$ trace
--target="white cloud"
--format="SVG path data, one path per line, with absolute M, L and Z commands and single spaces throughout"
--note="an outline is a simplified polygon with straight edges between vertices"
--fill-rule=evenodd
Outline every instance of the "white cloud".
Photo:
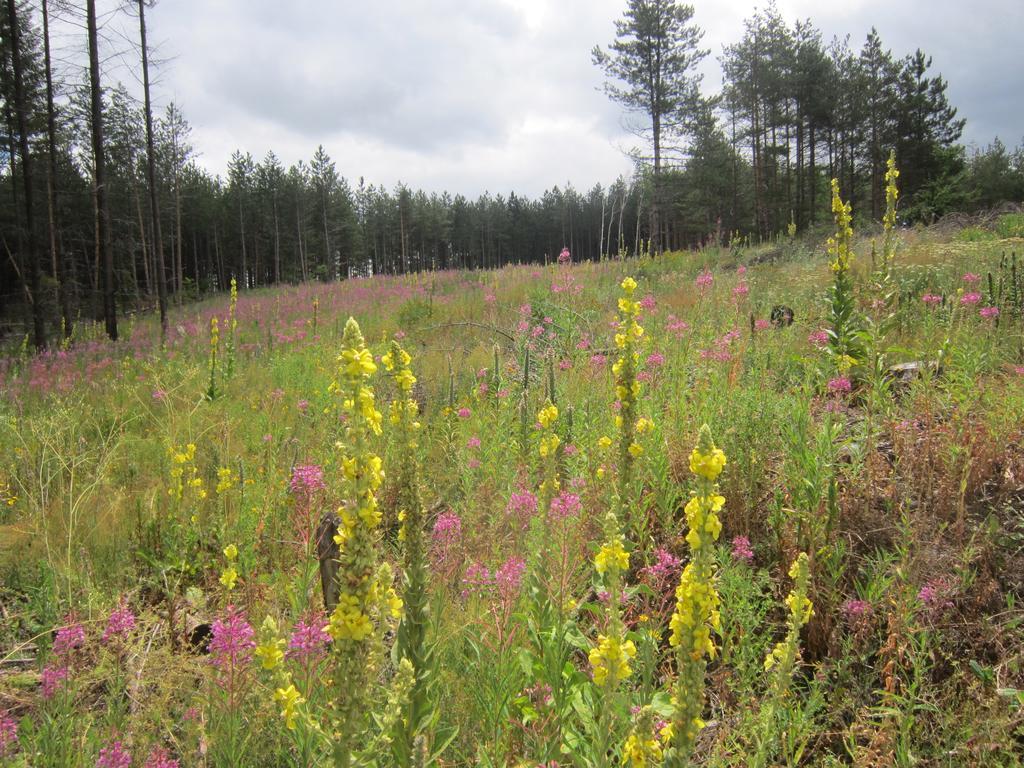
M 205 167 L 222 174 L 232 151 L 240 147 L 260 159 L 270 148 L 287 164 L 310 157 L 321 142 L 346 177 L 390 186 L 401 180 L 413 187 L 467 193 L 516 191 L 532 195 L 570 180 L 579 190 L 632 171 L 624 151 L 637 142 L 625 129 L 622 111 L 599 90 L 603 75 L 591 64 L 591 47 L 610 43 L 625 0 L 379 0 L 375 2 L 294 0 L 162 0 L 149 14 L 151 41 L 161 42 L 160 55 L 169 58 L 155 93 L 158 106 L 175 99 L 194 128 L 193 139 Z M 1011 144 L 1023 133 L 1020 103 L 1001 87 L 1024 63 L 1024 54 L 1012 38 L 1024 24 L 1024 4 L 1016 0 L 977 0 L 968 8 L 956 0 L 920 0 L 902 5 L 880 0 L 853 0 L 830 6 L 807 0 L 778 0 L 778 8 L 788 21 L 811 17 L 826 38 L 849 32 L 855 49 L 875 23 L 885 45 L 901 56 L 919 46 L 935 57 L 934 69 L 950 79 L 950 97 L 969 121 L 965 138 L 986 143 L 997 131 Z M 703 43 L 712 53 L 701 65 L 708 91 L 720 86 L 718 59 L 724 44 L 738 40 L 751 5 L 741 0 L 696 3 L 695 21 L 707 31 Z

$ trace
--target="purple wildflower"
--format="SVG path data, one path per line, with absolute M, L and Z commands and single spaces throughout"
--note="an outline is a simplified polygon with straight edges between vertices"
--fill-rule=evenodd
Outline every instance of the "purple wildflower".
M 17 723 L 14 718 L 6 712 L 0 715 L 0 758 L 5 758 L 14 754 L 18 742 Z
M 550 516 L 556 520 L 563 520 L 578 515 L 582 508 L 581 500 L 578 494 L 566 492 L 561 492 L 551 500 Z
M 732 548 L 731 555 L 734 560 L 749 564 L 753 561 L 754 555 L 749 538 L 745 536 L 736 536 L 732 541 Z
M 130 753 L 126 750 L 120 740 L 115 740 L 106 747 L 100 749 L 99 756 L 95 764 L 96 768 L 130 768 L 132 760 Z
M 233 606 L 229 605 L 225 616 L 214 621 L 212 625 L 212 637 L 209 644 L 210 661 L 212 665 L 222 671 L 228 668 L 232 669 L 244 666 L 252 660 L 252 652 L 256 645 L 254 638 L 254 629 L 247 621 L 244 614 Z
M 994 306 L 988 306 L 980 309 L 979 314 L 982 318 L 989 319 L 993 319 L 999 317 L 1000 311 L 998 307 Z
M 713 275 L 706 267 L 697 277 L 695 280 L 695 284 L 700 291 L 703 292 L 707 288 L 711 286 L 713 282 Z
M 870 617 L 873 611 L 871 604 L 865 601 L 857 599 L 849 599 L 842 604 L 842 611 L 848 623 L 853 624 L 859 623 Z
M 824 346 L 828 343 L 829 337 L 828 332 L 823 329 L 812 332 L 808 337 L 808 342 L 814 346 L 820 347 Z
M 829 392 L 833 394 L 848 393 L 852 391 L 852 383 L 849 378 L 842 376 L 831 379 L 827 384 Z
M 326 486 L 323 479 L 323 469 L 317 465 L 298 465 L 293 468 L 290 484 L 290 490 L 295 495 L 307 499 L 317 492 L 325 490 Z
M 142 768 L 179 768 L 179 763 L 176 759 L 172 759 L 168 750 L 162 747 L 156 747 L 151 751 Z
M 922 302 L 928 306 L 933 307 L 937 306 L 942 303 L 942 298 L 941 296 L 929 293 L 927 293 L 922 296 Z
M 982 297 L 980 293 L 975 291 L 963 294 L 960 298 L 960 304 L 963 306 L 972 306 L 980 302 Z
M 309 617 L 308 621 L 300 619 L 296 622 L 289 640 L 287 655 L 289 659 L 295 659 L 301 663 L 323 656 L 330 637 L 325 630 L 327 620 L 322 612 Z
M 526 567 L 525 561 L 520 557 L 512 556 L 495 571 L 494 578 L 495 583 L 502 598 L 507 600 L 513 597 L 518 593 Z
M 537 500 L 534 494 L 529 491 L 525 490 L 517 493 L 512 493 L 506 508 L 506 514 L 519 521 L 525 523 L 537 510 Z
M 62 657 L 66 655 L 74 649 L 83 646 L 86 640 L 84 628 L 80 623 L 76 621 L 69 615 L 65 620 L 66 624 L 58 630 L 52 649 L 54 654 Z
M 674 580 L 679 574 L 680 570 L 681 560 L 670 552 L 664 548 L 660 548 L 655 551 L 655 562 L 651 565 L 643 569 L 643 573 L 647 574 L 654 582 L 666 582 L 670 580 Z
M 57 666 L 49 665 L 43 668 L 40 678 L 41 686 L 41 693 L 44 700 L 50 700 L 56 693 L 58 689 L 68 678 L 68 668 L 64 666 Z
M 470 418 L 471 414 L 471 410 L 467 407 L 463 407 L 458 410 L 457 414 L 459 418 L 466 419 Z
M 115 637 L 125 638 L 134 629 L 136 622 L 136 618 L 123 598 L 118 607 L 112 612 L 108 618 L 107 625 L 101 639 L 104 643 Z

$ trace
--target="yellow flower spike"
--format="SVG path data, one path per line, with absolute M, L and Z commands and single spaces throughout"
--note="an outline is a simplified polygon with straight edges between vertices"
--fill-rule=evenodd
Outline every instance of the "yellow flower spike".
M 544 429 L 548 429 L 557 421 L 559 414 L 557 407 L 553 404 L 549 403 L 538 414 L 538 421 Z
M 294 731 L 298 705 L 306 701 L 292 683 L 286 688 L 277 688 L 274 694 L 274 701 L 281 705 L 281 715 L 285 722 L 286 728 Z
M 223 551 L 225 558 L 229 561 L 234 561 L 238 556 L 238 550 L 235 544 L 228 544 Z
M 621 288 L 628 296 L 632 295 L 636 288 L 637 284 L 635 280 L 631 277 L 626 277 L 621 283 Z
M 596 571 L 601 575 L 612 569 L 618 572 L 628 571 L 629 565 L 629 554 L 624 548 L 621 539 L 604 544 L 595 556 L 594 561 Z
M 233 589 L 236 585 L 238 574 L 234 567 L 229 566 L 228 568 L 224 569 L 218 581 L 229 591 Z

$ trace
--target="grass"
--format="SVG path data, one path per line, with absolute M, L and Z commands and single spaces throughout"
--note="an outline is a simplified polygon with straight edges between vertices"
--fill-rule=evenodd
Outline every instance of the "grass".
M 688 556 L 684 506 L 694 485 L 687 460 L 705 423 L 728 458 L 720 483 L 723 531 L 714 551 L 722 613 L 693 760 L 706 765 L 1017 765 L 1022 741 L 1022 567 L 1024 563 L 1024 357 L 1007 256 L 1020 224 L 1008 215 L 986 236 L 905 232 L 896 260 L 896 320 L 876 345 L 883 362 L 938 361 L 904 384 L 864 371 L 849 393 L 829 391 L 838 370 L 810 336 L 824 327 L 830 273 L 823 249 L 787 241 L 772 261 L 757 259 L 768 248 L 673 253 L 654 259 L 383 278 L 249 292 L 239 299 L 234 375 L 224 378 L 227 301 L 219 298 L 180 308 L 164 350 L 151 317 L 136 320 L 117 346 L 85 328 L 71 348 L 40 357 L 14 353 L 0 368 L 0 711 L 17 730 L 0 765 L 93 766 L 116 741 L 142 765 L 160 747 L 184 765 L 320 765 L 332 758 L 305 728 L 287 729 L 275 696 L 283 668 L 300 687 L 309 719 L 329 723 L 337 695 L 327 679 L 334 651 L 307 677 L 293 657 L 274 672 L 243 663 L 226 699 L 210 656 L 188 640 L 237 605 L 263 644 L 267 616 L 286 640 L 299 620 L 325 623 L 308 522 L 344 503 L 342 402 L 332 391 L 345 320 L 354 315 L 374 356 L 398 335 L 411 356 L 423 426 L 416 450 L 427 540 L 431 718 L 418 730 L 428 763 L 439 765 L 617 765 L 630 733 L 673 716 L 668 694 L 678 669 L 667 646 L 675 589 Z M 620 462 L 599 438 L 616 438 L 613 322 L 621 281 L 634 276 L 643 308 L 639 410 L 653 420 L 624 502 L 614 488 Z M 638 648 L 631 676 L 612 692 L 592 683 L 587 656 L 610 615 L 592 565 L 607 510 L 618 508 L 630 555 L 621 610 L 624 633 Z M 789 567 L 799 551 L 809 554 L 814 615 L 801 632 L 791 689 L 775 698 L 763 659 L 786 632 Z M 510 502 L 537 491 L 550 466 L 537 458 L 535 416 L 549 397 L 559 406 L 560 488 L 579 500 L 555 527 Z M 370 447 L 382 457 L 380 552 L 401 572 L 398 463 L 402 454 L 386 415 L 395 390 L 381 368 L 371 380 L 386 423 Z M 397 668 L 384 652 L 366 693 L 360 727 L 373 751 L 360 758 L 370 765 L 406 764 L 380 737 L 396 688 Z M 854 268 L 858 311 L 871 316 L 870 243 L 860 242 Z M 207 399 L 210 317 L 222 320 L 217 397 Z M 325 487 L 307 498 L 292 488 L 295 466 L 320 466 Z M 104 642 L 109 615 L 122 604 L 136 617 L 133 629 Z M 55 651 L 55 629 L 81 623 L 86 640 L 65 654 Z M 42 696 L 39 676 L 58 667 L 68 671 L 53 697 Z M 795 324 L 779 328 L 763 323 L 780 303 L 794 309 Z M 738 536 L 748 540 L 753 558 L 734 556 Z M 707 267 L 714 283 L 700 291 L 694 279 Z M 238 573 L 231 591 L 220 579 L 229 566 Z M 1000 307 L 998 320 L 978 316 L 983 306 Z M 920 301 L 925 293 L 945 298 L 935 308 Z

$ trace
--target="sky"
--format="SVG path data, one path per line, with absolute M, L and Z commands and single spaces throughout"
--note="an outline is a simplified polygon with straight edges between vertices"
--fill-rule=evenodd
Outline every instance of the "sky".
M 536 195 L 553 186 L 571 183 L 580 190 L 632 173 L 627 151 L 637 144 L 623 110 L 600 91 L 604 76 L 591 62 L 592 46 L 609 44 L 626 0 L 162 0 L 147 14 L 150 40 L 162 62 L 153 94 L 157 108 L 174 99 L 191 125 L 199 164 L 221 175 L 233 150 L 250 151 L 258 161 L 271 148 L 286 165 L 309 158 L 321 143 L 346 178 L 393 187 L 400 180 L 413 188 L 476 195 L 484 191 Z M 839 4 L 807 0 L 777 0 L 777 8 L 788 22 L 810 18 L 828 39 L 849 34 L 852 48 L 859 49 L 872 25 L 898 58 L 919 47 L 933 57 L 933 69 L 949 81 L 948 97 L 967 121 L 963 142 L 984 146 L 997 135 L 1010 147 L 1024 141 L 1024 99 L 1020 99 L 1024 52 L 1018 37 L 1024 26 L 1024 0 L 845 0 Z M 694 22 L 705 31 L 703 46 L 711 51 L 700 67 L 707 94 L 721 86 L 719 58 L 725 45 L 739 40 L 753 4 L 736 0 L 695 0 Z M 131 78 L 116 61 L 110 61 L 111 77 Z

